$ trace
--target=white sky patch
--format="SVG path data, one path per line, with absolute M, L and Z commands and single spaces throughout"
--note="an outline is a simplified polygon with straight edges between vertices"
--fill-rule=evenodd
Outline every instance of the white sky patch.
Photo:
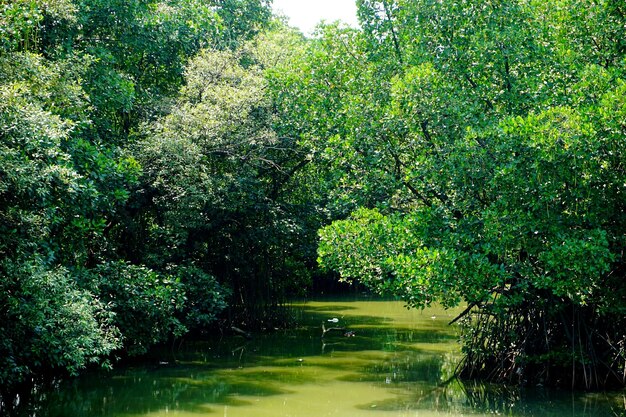
M 273 0 L 273 7 L 274 10 L 285 15 L 289 18 L 290 25 L 299 28 L 306 35 L 310 35 L 316 25 L 322 20 L 330 23 L 339 20 L 353 27 L 358 27 L 357 12 L 354 0 Z

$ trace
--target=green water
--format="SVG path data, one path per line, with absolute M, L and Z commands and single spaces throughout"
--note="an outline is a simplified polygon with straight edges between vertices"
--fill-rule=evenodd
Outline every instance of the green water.
M 623 393 L 603 394 L 575 394 L 537 389 L 489 387 L 449 380 L 460 357 L 456 330 L 446 324 L 458 313 L 435 309 L 421 311 L 407 311 L 399 301 L 320 301 L 293 305 L 293 310 L 302 325 L 296 329 L 257 336 L 250 341 L 234 335 L 205 342 L 183 341 L 180 346 L 159 353 L 148 364 L 101 375 L 91 375 L 63 383 L 49 390 L 37 393 L 37 401 L 27 413 L 34 416 L 64 416 L 151 417 L 162 416 L 197 417 L 201 416 L 238 417 L 399 417 L 460 416 L 580 416 L 591 417 L 624 416 L 626 400 Z M 355 335 L 346 338 L 343 331 L 330 332 L 322 339 L 321 323 L 328 327 L 345 327 Z M 327 322 L 336 317 L 339 323 Z

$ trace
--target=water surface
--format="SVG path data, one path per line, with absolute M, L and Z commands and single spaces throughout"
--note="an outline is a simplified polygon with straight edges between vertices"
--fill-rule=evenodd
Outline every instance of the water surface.
M 292 307 L 300 325 L 295 329 L 256 336 L 249 340 L 239 336 L 214 335 L 207 341 L 183 341 L 165 350 L 160 351 L 146 364 L 105 374 L 90 375 L 61 384 L 50 391 L 39 393 L 39 401 L 31 415 L 61 416 L 152 417 L 162 416 L 195 417 L 355 417 L 506 416 L 587 417 L 626 416 L 624 393 L 602 394 L 575 394 L 541 389 L 521 389 L 458 382 L 451 377 L 460 358 L 456 329 L 447 324 L 458 312 L 434 308 L 426 311 L 406 310 L 400 301 L 361 301 L 312 301 L 296 304 Z M 322 324 L 326 328 L 341 327 L 346 329 L 329 331 L 322 339 Z

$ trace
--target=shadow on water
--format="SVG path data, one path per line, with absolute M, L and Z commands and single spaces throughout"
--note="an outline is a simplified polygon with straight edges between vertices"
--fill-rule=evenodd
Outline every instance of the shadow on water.
M 169 372 L 130 372 L 125 376 L 118 376 L 94 382 L 92 386 L 85 386 L 82 380 L 51 394 L 48 400 L 47 416 L 97 416 L 140 415 L 161 410 L 183 410 L 191 412 L 210 412 L 213 406 L 240 406 L 250 404 L 246 397 L 259 397 L 283 394 L 289 392 L 276 385 L 258 382 L 258 376 L 247 376 L 240 373 L 225 374 L 199 373 L 189 373 L 192 369 L 183 367 Z
M 452 416 L 501 414 L 518 417 L 542 416 L 555 417 L 576 417 L 625 416 L 622 394 L 611 396 L 572 395 L 542 390 L 523 390 L 499 386 L 488 386 L 470 382 L 462 383 L 451 378 L 459 358 L 456 332 L 447 325 L 450 317 L 427 313 L 415 320 L 415 314 L 407 319 L 397 307 L 390 313 L 384 310 L 393 304 L 386 302 L 363 304 L 335 301 L 323 303 L 306 303 L 292 307 L 299 326 L 289 330 L 259 335 L 250 340 L 239 337 L 226 337 L 203 341 L 183 341 L 173 350 L 169 348 L 155 349 L 145 364 L 105 374 L 93 374 L 33 392 L 31 400 L 21 405 L 19 416 L 98 416 L 109 417 L 159 415 L 176 412 L 219 416 L 223 407 L 246 408 L 255 406 L 264 398 L 291 396 L 308 387 L 341 384 L 341 389 L 358 391 L 365 386 L 386 393 L 383 400 L 364 401 L 356 406 L 356 412 L 378 411 L 400 416 L 437 412 Z M 322 326 L 346 328 L 322 336 Z
M 446 415 L 477 415 L 484 416 L 499 415 L 523 417 L 626 417 L 626 396 L 622 393 L 605 393 L 587 394 L 545 389 L 541 387 L 526 388 L 486 384 L 474 381 L 460 381 L 455 379 L 444 385 L 433 386 L 413 385 L 401 389 L 398 398 L 359 405 L 360 410 L 370 410 L 374 407 L 378 410 L 403 412 L 412 411 L 434 410 Z

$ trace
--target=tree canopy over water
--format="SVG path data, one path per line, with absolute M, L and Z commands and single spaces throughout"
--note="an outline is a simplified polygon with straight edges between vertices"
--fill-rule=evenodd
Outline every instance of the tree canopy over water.
M 227 321 L 250 329 L 276 326 L 276 306 L 334 271 L 344 280 L 361 282 L 381 294 L 399 296 L 411 307 L 468 304 L 463 318 L 464 376 L 519 383 L 541 382 L 594 388 L 626 382 L 626 298 L 624 250 L 626 243 L 626 7 L 618 0 L 529 0 L 357 1 L 361 30 L 326 24 L 309 40 L 271 14 L 269 0 L 132 0 L 19 0 L 0 3 L 0 385 L 9 389 L 40 375 L 62 371 L 74 374 L 91 365 L 111 366 L 114 357 L 141 354 L 153 345 Z

